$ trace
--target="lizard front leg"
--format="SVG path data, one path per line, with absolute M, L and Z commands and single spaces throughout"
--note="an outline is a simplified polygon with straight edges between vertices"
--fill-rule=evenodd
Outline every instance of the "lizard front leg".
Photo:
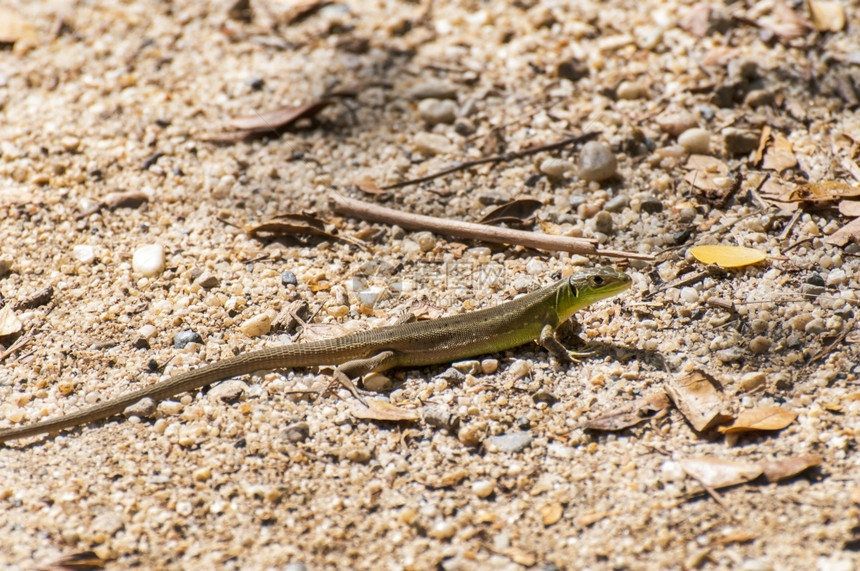
M 581 352 L 569 350 L 557 339 L 554 328 L 550 325 L 544 325 L 537 343 L 558 360 L 563 363 L 579 363 L 581 359 L 585 358 L 592 355 L 594 351 L 587 351 Z

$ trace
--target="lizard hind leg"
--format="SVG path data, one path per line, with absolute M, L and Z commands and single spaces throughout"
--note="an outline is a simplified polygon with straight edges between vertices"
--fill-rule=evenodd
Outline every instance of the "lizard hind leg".
M 345 388 L 360 402 L 367 407 L 368 405 L 364 398 L 360 394 L 358 389 L 352 380 L 371 372 L 382 371 L 390 368 L 396 364 L 396 354 L 388 349 L 370 357 L 361 359 L 356 359 L 343 363 L 335 368 L 332 374 L 333 381 Z

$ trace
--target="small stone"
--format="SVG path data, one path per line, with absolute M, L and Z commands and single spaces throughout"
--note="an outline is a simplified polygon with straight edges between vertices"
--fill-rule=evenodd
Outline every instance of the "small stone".
M 0 257 L 0 277 L 6 276 L 11 270 L 13 266 L 13 260 L 8 257 Z
M 740 381 L 740 385 L 745 392 L 750 392 L 757 389 L 765 384 L 766 380 L 766 375 L 762 372 L 750 372 L 743 376 Z
M 489 480 L 480 480 L 473 482 L 471 488 L 473 493 L 480 498 L 486 498 L 494 493 L 496 486 L 496 481 L 491 479 Z
M 178 349 L 182 349 L 191 343 L 202 343 L 202 338 L 198 333 L 192 330 L 184 330 L 176 333 L 174 336 L 174 348 Z
M 497 359 L 485 359 L 481 361 L 481 371 L 485 374 L 493 374 L 498 370 L 499 362 Z
M 456 526 L 450 521 L 443 520 L 435 523 L 428 531 L 428 535 L 433 538 L 439 540 L 449 539 L 455 535 L 456 531 Z
M 122 515 L 114 512 L 105 512 L 94 518 L 89 528 L 91 532 L 103 534 L 108 537 L 111 537 L 124 527 L 124 523 Z
M 455 151 L 455 146 L 443 135 L 434 133 L 422 132 L 415 134 L 413 141 L 413 146 L 417 152 L 428 155 L 435 155 L 449 153 Z
M 73 247 L 72 254 L 77 260 L 84 264 L 92 263 L 95 259 L 95 247 L 88 245 L 77 245 Z
M 618 213 L 623 211 L 629 204 L 629 198 L 625 195 L 619 195 L 610 199 L 604 203 L 603 208 L 604 211 L 612 213 Z
M 122 191 L 120 192 L 111 192 L 104 197 L 104 204 L 112 210 L 120 208 L 137 208 L 149 201 L 148 195 L 140 191 Z
M 824 319 L 820 318 L 814 318 L 805 325 L 804 331 L 809 334 L 819 334 L 825 331 L 826 327 L 826 323 Z
M 207 394 L 207 397 L 227 403 L 236 403 L 248 389 L 247 383 L 235 379 L 231 379 L 219 383 L 212 387 Z
M 707 154 L 710 148 L 710 131 L 696 127 L 684 131 L 678 138 L 678 142 L 688 153 Z
M 161 274 L 164 270 L 165 266 L 165 252 L 164 247 L 160 244 L 150 244 L 138 248 L 133 255 L 132 266 L 134 271 L 146 277 L 154 277 Z
M 132 340 L 132 346 L 137 349 L 147 350 L 151 348 L 148 338 L 138 335 Z
M 618 99 L 627 100 L 639 99 L 647 96 L 648 92 L 644 84 L 637 81 L 622 81 L 617 88 L 616 93 Z
M 478 374 L 481 370 L 479 361 L 475 360 L 466 360 L 452 363 L 452 367 L 458 371 L 464 374 Z
M 518 429 L 522 431 L 528 431 L 531 427 L 531 420 L 527 417 L 523 416 L 516 419 L 515 425 Z
M 391 384 L 391 379 L 383 374 L 373 372 L 364 377 L 363 384 L 365 390 L 378 392 L 388 388 Z
M 804 331 L 807 324 L 813 320 L 814 316 L 808 313 L 803 313 L 793 317 L 789 321 L 790 326 L 797 331 Z
M 453 413 L 447 406 L 428 403 L 424 407 L 422 417 L 425 423 L 429 426 L 436 428 L 443 428 L 449 430 L 455 430 L 459 427 L 460 421 L 459 416 Z
M 831 287 L 843 285 L 848 281 L 848 277 L 845 271 L 841 269 L 834 269 L 828 273 L 826 280 L 826 286 Z
M 699 299 L 699 292 L 695 288 L 691 287 L 683 287 L 680 292 L 680 297 L 683 302 L 688 303 L 697 303 Z
M 412 99 L 426 99 L 430 98 L 439 99 L 455 99 L 457 94 L 457 89 L 455 85 L 448 82 L 432 80 L 414 86 L 407 91 L 407 96 Z
M 760 131 L 730 127 L 722 131 L 723 140 L 727 154 L 734 155 L 745 154 L 755 150 L 758 148 L 760 137 Z
M 577 59 L 570 59 L 560 63 L 557 68 L 557 74 L 560 79 L 566 79 L 572 82 L 576 82 L 589 76 L 589 69 L 587 63 Z
M 662 202 L 658 198 L 651 196 L 646 196 L 641 199 L 640 206 L 640 210 L 647 213 L 652 214 L 662 212 L 664 207 Z
M 531 432 L 514 432 L 488 438 L 485 442 L 485 447 L 488 452 L 495 452 L 510 453 L 522 450 L 528 446 L 533 440 L 533 436 Z
M 198 482 L 204 482 L 210 479 L 212 475 L 212 470 L 209 466 L 199 468 L 193 471 L 192 475 L 194 480 Z
M 616 175 L 617 169 L 617 159 L 606 144 L 596 141 L 590 141 L 584 145 L 581 151 L 579 159 L 579 176 L 586 181 L 604 181 Z
M 0 337 L 10 335 L 16 334 L 21 331 L 23 326 L 13 309 L 11 304 L 7 304 L 0 309 Z
M 553 158 L 544 159 L 539 166 L 539 170 L 553 180 L 559 180 L 563 179 L 566 173 L 575 170 L 575 165 L 571 162 L 563 159 Z
M 455 102 L 449 99 L 442 100 L 431 98 L 421 100 L 418 106 L 418 110 L 421 117 L 429 127 L 438 124 L 450 124 L 455 121 L 457 114 L 457 106 Z
M 532 398 L 535 403 L 545 403 L 549 405 L 552 405 L 559 402 L 559 398 L 550 392 L 542 389 L 532 395 Z
M 544 275 L 546 272 L 546 265 L 541 259 L 537 258 L 532 258 L 527 262 L 526 267 L 526 272 L 530 275 Z
M 455 121 L 454 128 L 455 132 L 461 136 L 466 137 L 470 136 L 475 133 L 477 129 L 475 125 L 470 119 L 461 118 Z
M 275 311 L 268 311 L 254 316 L 246 320 L 240 324 L 238 329 L 243 333 L 249 337 L 255 337 L 267 334 L 271 329 L 272 322 L 276 316 Z
M 367 447 L 361 447 L 359 448 L 352 448 L 346 452 L 346 458 L 352 462 L 357 463 L 363 464 L 368 462 L 372 457 L 371 449 Z
M 482 443 L 487 430 L 485 424 L 476 422 L 472 422 L 460 428 L 457 434 L 459 442 L 467 446 L 477 447 Z
M 194 279 L 194 283 L 205 289 L 210 289 L 216 287 L 220 284 L 220 280 L 213 274 L 209 270 L 204 270 L 201 274 Z
M 742 349 L 738 347 L 733 347 L 716 352 L 717 359 L 724 363 L 729 363 L 738 361 L 743 359 L 744 355 Z
M 657 116 L 655 120 L 658 126 L 665 132 L 673 136 L 678 137 L 683 133 L 698 126 L 698 122 L 696 116 L 691 112 L 684 110 L 678 111 L 667 111 Z
M 773 343 L 769 338 L 762 336 L 757 336 L 750 341 L 749 347 L 752 352 L 756 354 L 762 354 L 767 352 L 771 347 Z
M 434 235 L 430 232 L 418 232 L 414 237 L 414 239 L 423 253 L 432 251 L 436 246 L 438 242 Z
M 289 425 L 281 431 L 281 437 L 290 442 L 295 443 L 305 442 L 309 437 L 310 433 L 310 425 L 306 422 L 300 422 Z
M 594 227 L 596 231 L 607 235 L 612 233 L 613 225 L 612 215 L 604 210 L 597 213 L 593 219 Z
M 133 416 L 141 418 L 152 418 L 156 413 L 157 405 L 154 399 L 148 397 L 141 399 L 135 403 L 130 405 L 124 409 L 122 414 L 127 418 Z
M 771 106 L 775 104 L 776 96 L 773 92 L 763 89 L 754 89 L 747 93 L 744 99 L 744 103 L 749 106 L 755 108 L 762 106 Z
M 297 286 L 298 284 L 297 277 L 292 271 L 286 270 L 281 274 L 281 281 L 282 285 L 287 286 Z

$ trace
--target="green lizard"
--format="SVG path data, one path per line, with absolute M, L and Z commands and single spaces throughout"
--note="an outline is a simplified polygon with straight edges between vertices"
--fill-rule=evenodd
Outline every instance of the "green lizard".
M 256 371 L 330 365 L 337 365 L 334 371 L 335 378 L 361 400 L 351 379 L 397 367 L 414 367 L 452 362 L 484 354 L 502 351 L 535 341 L 561 361 L 570 361 L 588 354 L 570 352 L 555 338 L 555 330 L 578 310 L 627 289 L 632 281 L 629 276 L 610 268 L 601 268 L 581 272 L 498 306 L 469 313 L 431 320 L 384 327 L 330 339 L 262 349 L 212 363 L 105 402 L 63 416 L 0 431 L 0 443 L 16 439 L 77 426 L 114 416 L 146 397 L 157 401 L 200 388 L 215 382 Z

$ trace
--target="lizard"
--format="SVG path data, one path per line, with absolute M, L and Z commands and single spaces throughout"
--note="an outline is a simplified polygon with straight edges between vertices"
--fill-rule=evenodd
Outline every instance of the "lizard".
M 485 354 L 504 351 L 535 341 L 562 362 L 575 362 L 591 353 L 568 351 L 556 337 L 555 330 L 577 311 L 599 300 L 616 295 L 630 287 L 631 277 L 610 267 L 582 271 L 497 306 L 462 314 L 377 328 L 324 340 L 276 346 L 245 353 L 202 366 L 106 401 L 63 415 L 17 427 L 0 430 L 0 443 L 79 426 L 110 418 L 143 399 L 148 398 L 158 401 L 228 379 L 262 370 L 274 370 L 336 365 L 333 376 L 357 398 L 364 403 L 352 380 L 372 372 L 380 372 L 396 367 L 415 367 L 453 362 Z

